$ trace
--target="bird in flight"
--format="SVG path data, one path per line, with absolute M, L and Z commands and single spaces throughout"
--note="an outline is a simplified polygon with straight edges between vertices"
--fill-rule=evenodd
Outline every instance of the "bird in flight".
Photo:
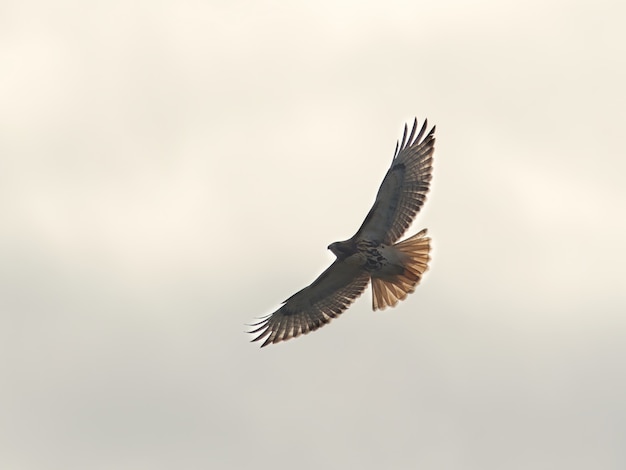
M 397 142 L 392 162 L 379 189 L 374 203 L 361 226 L 352 238 L 330 244 L 328 248 L 337 258 L 313 283 L 288 298 L 278 310 L 251 325 L 254 329 L 248 333 L 258 334 L 252 341 L 264 340 L 261 347 L 287 340 L 316 330 L 341 314 L 362 294 L 371 279 L 373 295 L 373 311 L 394 306 L 413 292 L 428 267 L 430 244 L 426 229 L 400 242 L 396 243 L 409 227 L 425 201 L 432 176 L 432 166 L 435 138 L 435 126 L 426 135 L 427 119 L 417 133 L 417 118 L 410 133 L 406 124 L 401 142 Z

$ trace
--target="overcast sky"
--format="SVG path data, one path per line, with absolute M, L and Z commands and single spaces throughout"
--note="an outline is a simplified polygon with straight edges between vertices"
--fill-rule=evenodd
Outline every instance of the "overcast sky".
M 626 7 L 618 1 L 435 2 L 277 1 L 52 2 L 8 0 L 0 6 L 0 466 L 11 470 L 70 469 L 477 469 L 626 469 L 626 204 L 624 130 L 626 122 Z M 245 333 L 245 324 L 280 307 L 280 302 L 312 281 L 334 259 L 326 245 L 352 236 L 369 210 L 405 123 L 416 117 L 437 125 L 434 178 L 428 200 L 409 233 L 428 227 L 433 246 L 431 267 L 417 291 L 394 309 L 373 313 L 369 290 L 340 318 L 315 333 L 260 350 Z

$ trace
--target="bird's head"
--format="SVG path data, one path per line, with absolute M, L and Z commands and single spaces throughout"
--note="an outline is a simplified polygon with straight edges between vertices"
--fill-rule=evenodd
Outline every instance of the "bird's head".
M 330 244 L 327 248 L 339 259 L 343 259 L 349 256 L 355 252 L 353 245 L 350 241 L 340 241 L 336 242 Z

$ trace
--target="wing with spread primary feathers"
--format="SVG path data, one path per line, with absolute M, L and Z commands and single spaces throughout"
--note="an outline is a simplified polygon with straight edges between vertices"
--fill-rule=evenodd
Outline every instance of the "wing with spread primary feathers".
M 392 164 L 385 177 L 380 187 L 374 204 L 354 238 L 358 239 L 365 238 L 387 244 L 392 244 L 398 240 L 408 228 L 423 204 L 426 198 L 432 176 L 432 164 L 435 139 L 434 135 L 435 127 L 424 137 L 427 126 L 426 119 L 416 136 L 417 124 L 416 118 L 411 132 L 407 139 L 407 126 L 405 125 L 402 142 L 397 144 Z
M 310 285 L 295 294 L 285 301 L 281 308 L 275 312 L 263 318 L 252 326 L 256 328 L 249 333 L 261 333 L 252 341 L 257 341 L 266 338 L 262 346 L 290 339 L 315 330 L 326 324 L 346 310 L 366 288 L 370 278 L 369 274 L 358 264 L 349 258 L 343 261 L 337 260 Z

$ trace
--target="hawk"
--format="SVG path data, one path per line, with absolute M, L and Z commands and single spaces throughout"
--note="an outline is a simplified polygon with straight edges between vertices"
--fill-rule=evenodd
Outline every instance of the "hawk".
M 361 226 L 353 237 L 347 240 L 332 243 L 327 247 L 336 257 L 335 261 L 311 284 L 288 298 L 278 310 L 260 319 L 249 333 L 258 334 L 252 341 L 265 339 L 261 347 L 287 340 L 318 329 L 345 311 L 364 291 L 371 279 L 373 295 L 373 311 L 394 306 L 413 292 L 428 267 L 430 247 L 430 240 L 425 229 L 397 244 L 398 239 L 404 234 L 425 202 L 431 179 L 435 137 L 435 126 L 426 135 L 427 119 L 417 133 L 417 118 L 409 135 L 406 123 L 401 143 L 397 142 L 391 165 L 382 182 L 373 205 Z

